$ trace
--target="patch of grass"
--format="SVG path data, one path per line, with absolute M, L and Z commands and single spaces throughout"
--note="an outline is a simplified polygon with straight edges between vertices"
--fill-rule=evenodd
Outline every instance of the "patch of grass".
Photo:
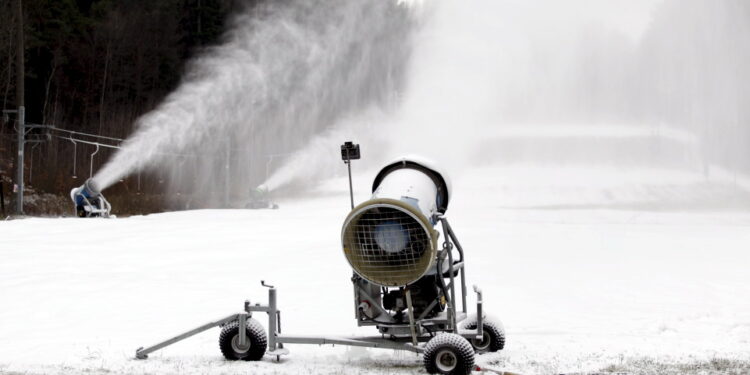
M 611 364 L 600 369 L 594 374 L 621 375 L 689 375 L 693 374 L 700 375 L 744 375 L 750 373 L 750 360 L 741 360 L 725 358 L 715 358 L 708 360 L 696 360 L 688 362 L 672 361 L 647 357 L 642 358 L 630 358 L 615 364 Z

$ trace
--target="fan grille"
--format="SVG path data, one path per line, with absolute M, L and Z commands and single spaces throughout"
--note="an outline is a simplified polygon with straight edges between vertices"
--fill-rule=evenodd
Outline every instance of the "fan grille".
M 420 278 L 431 266 L 434 255 L 433 242 L 429 231 L 415 215 L 397 206 L 385 204 L 375 204 L 351 214 L 344 227 L 343 242 L 345 254 L 350 264 L 358 274 L 371 282 L 385 286 L 401 286 L 410 284 Z

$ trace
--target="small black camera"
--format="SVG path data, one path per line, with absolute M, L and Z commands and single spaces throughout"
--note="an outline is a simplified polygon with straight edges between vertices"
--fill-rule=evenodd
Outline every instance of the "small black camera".
M 347 161 L 360 159 L 360 149 L 359 144 L 354 144 L 350 141 L 346 141 L 341 147 L 342 160 Z

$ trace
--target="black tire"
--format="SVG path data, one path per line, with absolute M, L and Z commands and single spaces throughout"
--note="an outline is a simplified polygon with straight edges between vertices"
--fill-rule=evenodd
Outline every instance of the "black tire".
M 247 340 L 250 345 L 246 348 L 239 347 L 239 321 L 233 321 L 223 326 L 220 334 L 219 341 L 220 350 L 227 360 L 234 360 L 257 361 L 261 359 L 266 352 L 267 344 L 267 337 L 264 329 L 255 319 L 247 319 L 246 326 Z
M 505 332 L 501 323 L 488 320 L 483 320 L 483 340 L 470 339 L 468 340 L 476 352 L 480 354 L 499 351 L 503 349 L 505 345 Z M 467 329 L 477 329 L 477 320 L 472 320 L 462 325 Z
M 467 340 L 459 335 L 451 333 L 442 333 L 429 340 L 425 346 L 424 354 L 424 365 L 427 372 L 431 374 L 458 375 L 468 375 L 475 368 L 474 363 L 474 350 Z

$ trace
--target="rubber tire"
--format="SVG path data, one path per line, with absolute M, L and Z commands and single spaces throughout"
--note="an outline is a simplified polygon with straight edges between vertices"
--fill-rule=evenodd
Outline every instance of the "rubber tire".
M 230 322 L 223 326 L 219 338 L 219 347 L 224 357 L 228 360 L 234 360 L 257 361 L 261 359 L 265 353 L 267 348 L 267 338 L 265 330 L 258 321 L 249 318 L 246 322 L 246 327 L 247 339 L 250 344 L 250 348 L 245 352 L 239 352 L 233 348 L 232 341 L 239 336 L 239 321 Z
M 489 335 L 490 339 L 490 343 L 488 347 L 483 349 L 478 349 L 473 340 L 468 340 L 477 353 L 480 354 L 499 351 L 503 349 L 505 345 L 505 332 L 502 323 L 497 322 L 490 320 L 483 320 L 483 331 Z M 477 321 L 473 319 L 462 326 L 466 329 L 477 329 Z
M 440 333 L 428 341 L 424 349 L 423 358 L 426 371 L 431 374 L 458 375 L 468 375 L 475 369 L 474 360 L 475 354 L 473 348 L 466 339 L 459 335 L 451 333 Z M 446 350 L 450 351 L 455 356 L 456 364 L 454 368 L 450 370 L 444 370 L 439 368 L 438 363 L 439 360 L 438 355 Z

